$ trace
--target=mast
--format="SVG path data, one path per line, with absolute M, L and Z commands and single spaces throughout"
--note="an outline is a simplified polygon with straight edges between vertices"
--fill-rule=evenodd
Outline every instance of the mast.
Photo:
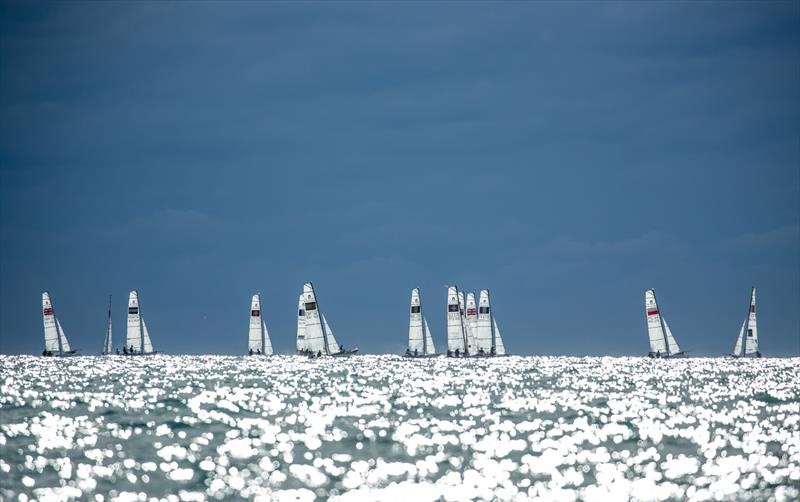
M 469 355 L 469 344 L 465 326 L 464 323 L 465 318 L 464 315 L 464 311 L 465 305 L 463 301 L 463 292 L 459 291 L 457 286 L 455 286 L 456 290 L 456 294 L 459 302 L 459 310 L 460 316 L 459 316 L 461 327 L 462 335 L 464 346 L 464 355 Z
M 112 298 L 112 295 L 109 295 L 108 312 L 108 318 L 106 338 L 103 350 L 105 354 L 110 354 L 112 342 L 111 338 L 112 330 L 112 306 L 111 302 Z
M 667 339 L 666 330 L 664 324 L 664 317 L 661 308 L 658 303 L 654 288 L 652 288 L 653 295 L 656 306 L 658 310 L 659 319 L 665 347 L 665 350 L 668 357 L 670 354 L 670 348 L 669 343 Z
M 53 317 L 55 321 L 56 328 L 58 336 L 58 343 L 59 353 L 63 353 L 63 348 L 62 339 L 63 335 L 60 324 L 58 323 L 58 319 L 55 313 L 54 308 L 53 310 Z M 51 305 L 52 307 L 52 302 Z
M 751 292 L 750 301 L 748 305 L 748 310 L 746 318 L 745 323 L 743 334 L 742 349 L 741 356 L 745 357 L 747 353 L 747 340 L 749 337 L 749 330 L 751 313 L 752 313 L 754 309 L 753 300 L 755 287 L 751 287 Z
M 259 299 L 259 318 L 260 330 L 261 340 L 260 338 L 261 346 L 261 354 L 265 354 L 265 326 L 262 314 L 263 310 L 261 303 L 260 293 L 258 293 Z
M 493 315 L 491 303 L 491 298 L 488 288 L 487 291 L 487 298 L 489 310 L 489 316 L 491 331 L 491 353 L 494 354 L 496 353 L 496 337 L 493 320 Z
M 140 353 L 144 353 L 145 344 L 144 341 L 144 322 L 143 318 L 141 314 L 140 303 L 138 303 L 138 293 L 137 296 L 137 302 L 140 321 L 139 331 L 140 337 Z

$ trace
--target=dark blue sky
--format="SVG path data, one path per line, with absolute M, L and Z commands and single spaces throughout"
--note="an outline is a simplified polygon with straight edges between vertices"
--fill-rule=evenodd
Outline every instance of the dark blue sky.
M 116 340 L 124 335 L 127 292 L 135 287 L 156 348 L 171 353 L 243 353 L 246 343 L 250 294 L 260 291 L 276 351 L 293 352 L 296 300 L 304 281 L 314 280 L 324 310 L 341 342 L 368 352 L 403 352 L 410 290 L 419 285 L 437 345 L 444 345 L 445 283 L 468 289 L 489 288 L 509 351 L 526 354 L 647 354 L 643 291 L 654 286 L 678 342 L 702 356 L 731 351 L 746 310 L 750 285 L 759 287 L 761 349 L 768 355 L 798 355 L 800 340 L 800 2 L 444 3 L 2 2 L 0 21 L 0 353 L 39 353 L 42 348 L 41 291 L 49 290 L 68 337 L 87 354 L 101 350 L 107 294 L 114 293 Z

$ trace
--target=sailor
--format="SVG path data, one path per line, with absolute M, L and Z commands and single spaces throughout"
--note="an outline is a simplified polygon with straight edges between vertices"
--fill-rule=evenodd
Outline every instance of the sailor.
M 251 349 L 249 349 L 249 355 L 253 356 L 251 355 L 253 355 L 253 350 Z
M 116 348 L 116 355 L 120 355 L 120 351 L 119 348 Z
M 256 353 L 258 354 L 256 355 L 261 355 L 261 350 L 259 349 L 261 348 L 257 349 Z
M 129 350 L 129 351 L 132 355 L 135 351 L 134 347 L 132 344 Z
M 414 355 L 415 357 L 418 356 L 418 349 L 415 348 L 414 351 Z
M 447 353 L 447 357 L 452 357 L 452 355 L 453 355 L 451 350 L 448 350 Z
M 46 348 L 44 351 L 43 349 L 42 356 L 48 356 L 50 355 L 49 350 L 48 352 Z
M 123 353 L 126 355 L 128 355 L 129 351 L 128 353 L 128 349 L 127 347 L 123 347 Z
M 485 353 L 484 349 L 482 346 L 479 350 L 479 354 L 482 355 L 486 354 Z
M 345 350 L 342 344 L 339 344 L 339 351 L 343 353 L 344 351 L 345 353 Z
M 322 350 L 318 350 L 316 357 L 321 357 L 322 354 L 321 351 Z
M 455 357 L 460 357 L 460 349 L 457 348 L 455 351 Z

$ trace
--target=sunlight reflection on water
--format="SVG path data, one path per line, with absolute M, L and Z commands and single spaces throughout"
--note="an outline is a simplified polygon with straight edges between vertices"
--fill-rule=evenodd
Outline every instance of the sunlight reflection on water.
M 303 500 L 444 500 L 545 498 L 563 500 L 773 499 L 796 500 L 800 494 L 800 377 L 797 359 L 734 360 L 694 358 L 668 361 L 633 358 L 514 357 L 476 360 L 407 360 L 392 355 L 313 360 L 297 357 L 158 356 L 149 358 L 83 357 L 59 360 L 22 356 L 0 356 L 0 498 L 32 497 L 138 499 L 153 497 L 190 500 L 237 498 Z

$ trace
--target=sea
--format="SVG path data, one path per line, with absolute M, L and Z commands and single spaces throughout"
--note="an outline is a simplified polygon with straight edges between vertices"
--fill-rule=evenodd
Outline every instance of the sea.
M 751 359 L 699 358 L 656 360 L 639 357 L 511 357 L 476 359 L 408 359 L 398 356 L 368 355 L 345 358 L 184 356 L 80 357 L 58 359 L 24 356 L 0 356 L 0 500 L 194 501 L 209 500 L 365 501 L 552 500 L 747 500 L 780 501 L 800 499 L 800 358 Z

